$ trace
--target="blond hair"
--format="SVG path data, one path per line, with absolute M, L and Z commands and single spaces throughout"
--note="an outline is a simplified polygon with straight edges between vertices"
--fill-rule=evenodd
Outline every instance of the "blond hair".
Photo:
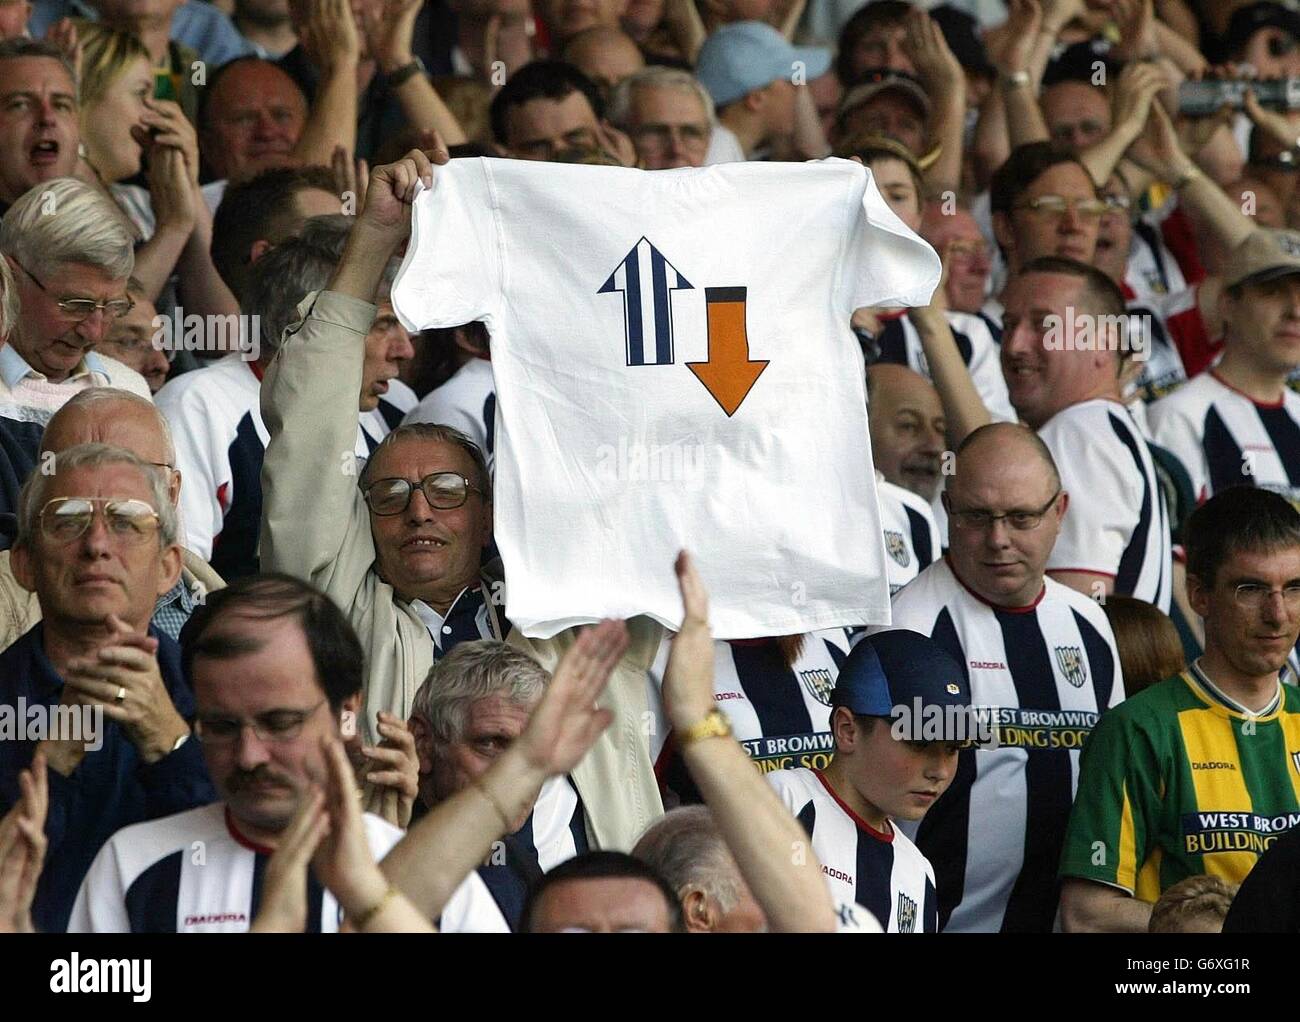
M 130 33 L 109 27 L 99 22 L 76 20 L 77 37 L 82 46 L 80 98 L 83 113 L 103 98 L 114 83 L 133 63 L 142 59 L 148 64 L 152 64 L 149 52 L 141 40 Z

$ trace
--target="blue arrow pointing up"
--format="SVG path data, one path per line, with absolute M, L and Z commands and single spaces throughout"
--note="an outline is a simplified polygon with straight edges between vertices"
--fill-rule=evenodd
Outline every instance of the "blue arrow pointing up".
M 643 235 L 598 290 L 597 294 L 618 292 L 623 294 L 627 364 L 631 366 L 652 364 L 665 365 L 674 363 L 670 291 L 694 288 L 662 254 Z M 654 357 L 648 360 L 646 356 L 646 337 L 650 339 Z M 652 300 L 647 304 L 642 297 L 648 288 Z

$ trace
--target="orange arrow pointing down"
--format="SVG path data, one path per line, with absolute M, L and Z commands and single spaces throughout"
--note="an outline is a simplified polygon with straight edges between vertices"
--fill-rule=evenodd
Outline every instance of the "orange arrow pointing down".
M 746 326 L 746 287 L 717 287 L 705 289 L 708 335 L 708 362 L 688 362 L 687 365 L 718 403 L 729 418 L 734 414 L 768 365 L 769 360 L 750 360 Z

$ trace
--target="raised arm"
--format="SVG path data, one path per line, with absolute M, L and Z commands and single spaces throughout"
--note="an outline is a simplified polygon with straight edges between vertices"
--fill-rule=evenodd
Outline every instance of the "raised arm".
M 381 72 L 387 77 L 410 66 L 414 60 L 413 47 L 414 28 L 424 0 L 385 0 L 382 9 L 368 8 L 365 26 L 371 49 L 379 63 Z M 433 87 L 424 71 L 419 70 L 390 85 L 397 98 L 409 127 L 418 130 L 431 129 L 439 132 L 449 146 L 466 142 L 467 138 L 459 123 Z
M 265 376 L 261 393 L 261 410 L 270 436 L 263 467 L 263 515 L 260 553 L 265 570 L 282 570 L 313 582 L 347 607 L 371 569 L 374 554 L 368 511 L 357 485 L 355 449 L 365 338 L 375 314 L 373 298 L 387 261 L 408 233 L 416 182 L 423 175 L 431 182 L 432 164 L 424 153 L 413 153 L 397 163 L 377 168 L 370 178 L 364 210 L 358 218 L 329 288 L 316 296 L 298 330 L 286 334 L 281 347 Z M 311 510 L 313 528 L 302 528 L 304 508 Z M 447 160 L 445 149 L 440 151 L 439 162 Z
M 357 67 L 359 62 L 360 40 L 348 0 L 294 0 L 292 7 L 295 25 L 302 45 L 310 60 L 320 73 L 320 79 L 302 132 L 292 154 L 297 163 L 329 166 L 335 145 L 343 145 L 349 153 L 355 151 L 358 108 Z
M 663 683 L 664 707 L 680 744 L 683 760 L 713 815 L 732 855 L 774 932 L 834 932 L 837 917 L 817 858 L 810 851 L 806 834 L 733 737 L 713 736 L 691 739 L 690 732 L 716 709 L 713 693 L 713 644 L 708 622 L 707 593 L 686 552 L 682 552 L 675 565 L 684 605 L 683 625 L 673 640 Z

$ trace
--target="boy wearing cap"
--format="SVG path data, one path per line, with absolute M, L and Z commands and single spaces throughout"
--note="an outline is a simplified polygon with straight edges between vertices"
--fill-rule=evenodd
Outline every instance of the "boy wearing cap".
M 887 932 L 937 932 L 938 902 L 933 866 L 892 820 L 918 821 L 942 794 L 955 775 L 960 749 L 970 740 L 969 687 L 960 664 L 935 641 L 914 631 L 896 630 L 862 639 L 844 662 L 831 697 L 835 757 L 823 772 L 800 767 L 767 774 L 768 780 L 806 830 L 835 900 L 861 903 L 884 924 Z
M 707 164 L 726 162 L 728 150 L 732 160 L 755 158 L 756 151 L 793 136 L 796 124 L 796 92 L 791 79 L 799 69 L 805 82 L 824 75 L 830 67 L 830 53 L 822 49 L 793 47 L 775 28 L 758 21 L 743 21 L 722 26 L 705 40 L 697 61 L 696 76 L 709 92 L 717 109 L 718 124 L 714 129 Z
M 1188 470 L 1199 500 L 1235 485 L 1254 485 L 1276 490 L 1295 503 L 1300 499 L 1300 396 L 1287 386 L 1287 378 L 1300 364 L 1300 232 L 1258 228 L 1232 253 L 1220 303 L 1225 325 L 1225 346 L 1220 362 L 1147 409 L 1153 441 L 1174 453 Z

